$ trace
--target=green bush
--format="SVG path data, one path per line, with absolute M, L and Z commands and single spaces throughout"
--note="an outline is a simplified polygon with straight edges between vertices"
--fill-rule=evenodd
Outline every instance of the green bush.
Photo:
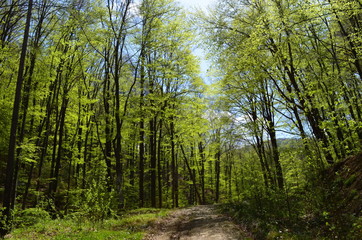
M 167 215 L 168 210 L 152 209 L 141 209 L 132 211 L 126 212 L 121 216 L 104 219 L 104 221 L 95 223 L 86 212 L 75 212 L 65 216 L 65 218 L 50 219 L 49 214 L 46 222 L 44 221 L 31 226 L 18 227 L 13 229 L 6 237 L 6 239 L 15 239 L 22 240 L 26 239 L 53 240 L 77 239 L 84 240 L 111 239 L 120 239 L 139 240 L 143 239 L 145 231 L 157 218 Z M 40 209 L 32 209 L 33 214 L 27 214 L 27 216 L 37 214 L 39 210 L 45 212 Z M 21 220 L 20 215 L 24 215 L 24 211 L 22 211 L 17 213 L 17 219 Z
M 15 213 L 14 223 L 16 227 L 22 227 L 31 226 L 43 221 L 47 221 L 50 220 L 50 216 L 48 212 L 40 208 L 29 208 Z

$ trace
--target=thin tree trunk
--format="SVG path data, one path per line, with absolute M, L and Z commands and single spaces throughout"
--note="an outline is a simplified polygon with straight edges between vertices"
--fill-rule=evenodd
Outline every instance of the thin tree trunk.
M 195 190 L 198 201 L 199 202 L 201 202 L 201 197 L 197 187 L 196 177 L 190 166 L 189 162 L 187 158 L 182 144 L 180 146 L 182 154 L 183 154 L 184 160 L 189 173 L 191 179 L 193 183 L 194 189 Z
M 156 147 L 156 131 L 157 133 L 156 126 L 156 117 L 154 117 L 150 120 L 149 124 L 150 132 L 149 138 L 150 158 L 150 164 L 151 184 L 151 207 L 155 208 L 156 206 L 156 168 L 157 164 Z
M 134 186 L 135 184 L 135 171 L 136 165 L 135 167 L 136 161 L 136 143 L 137 139 L 136 128 L 137 124 L 135 122 L 133 127 L 134 131 L 134 132 L 132 136 L 132 144 L 129 151 L 130 151 L 130 182 L 131 186 Z
M 139 125 L 140 126 L 139 133 L 139 143 L 140 141 L 139 150 L 139 169 L 138 173 L 139 177 L 139 207 L 143 208 L 144 204 L 144 177 L 145 147 L 145 139 L 144 112 L 143 114 L 144 106 L 144 84 L 145 80 L 144 61 L 144 57 L 142 53 L 141 55 L 141 61 L 140 82 L 140 113 L 141 113 Z
M 171 140 L 170 138 L 171 144 L 171 162 L 172 182 L 172 200 L 173 204 L 171 205 L 175 208 L 178 207 L 178 175 L 176 155 L 175 136 L 174 121 L 172 117 L 171 119 L 170 128 L 171 136 Z
M 159 134 L 157 148 L 157 168 L 158 186 L 158 207 L 161 208 L 162 208 L 162 169 L 162 158 L 161 154 L 162 132 L 162 124 L 163 122 L 161 118 L 159 125 Z
M 59 135 L 58 146 L 58 150 L 56 159 L 55 164 L 54 173 L 53 177 L 54 179 L 51 184 L 51 190 L 50 188 L 51 193 L 55 193 L 57 191 L 58 185 L 60 181 L 60 177 L 59 174 L 61 166 L 61 161 L 63 157 L 63 145 L 65 126 L 65 121 L 66 111 L 69 99 L 65 96 L 63 98 L 62 105 L 60 113 Z
M 108 50 L 105 50 L 105 76 L 103 90 L 103 101 L 105 113 L 105 135 L 106 139 L 104 152 L 106 165 L 107 167 L 107 180 L 106 178 L 107 188 L 108 192 L 111 192 L 112 188 L 112 184 L 113 180 L 112 175 L 112 165 L 111 161 L 112 155 L 112 130 L 110 116 L 111 114 L 109 100 L 110 102 L 110 86 L 109 59 L 109 54 Z
M 217 203 L 219 202 L 220 194 L 220 174 L 221 168 L 220 170 L 221 157 L 221 153 L 220 148 L 216 154 L 215 165 L 215 179 L 216 177 L 215 186 L 215 202 Z
M 201 180 L 201 189 L 202 199 L 201 204 L 206 204 L 205 186 L 205 155 L 203 146 L 202 142 L 199 142 L 198 146 L 199 150 L 200 160 L 201 168 L 200 175 L 199 173 Z
M 123 173 L 122 150 L 122 128 L 123 120 L 121 120 L 120 97 L 121 92 L 120 89 L 120 75 L 123 64 L 123 53 L 125 44 L 126 34 L 126 26 L 128 13 L 131 2 L 131 0 L 127 0 L 121 4 L 124 4 L 123 9 L 122 16 L 118 33 L 114 32 L 115 36 L 114 61 L 114 69 L 115 95 L 115 109 L 116 135 L 114 141 L 114 148 L 116 167 L 116 187 L 119 199 L 119 205 L 118 203 L 120 209 L 124 207 L 124 197 L 122 188 L 123 186 Z M 127 105 L 127 101 L 123 109 L 126 110 Z M 130 90 L 133 88 L 133 84 Z M 125 116 L 125 110 L 123 114 Z
M 156 129 L 157 119 L 155 115 L 155 111 L 151 110 L 151 116 L 152 116 L 149 121 L 149 141 L 150 163 L 150 171 L 151 183 L 150 181 L 151 187 L 151 207 L 155 208 L 156 206 L 156 166 L 157 162 L 156 149 L 156 137 L 157 131 Z M 149 93 L 151 97 L 150 98 L 150 105 L 151 109 L 155 108 L 154 104 L 154 100 L 152 99 L 154 91 L 154 85 L 155 85 L 154 81 L 153 76 L 149 76 Z

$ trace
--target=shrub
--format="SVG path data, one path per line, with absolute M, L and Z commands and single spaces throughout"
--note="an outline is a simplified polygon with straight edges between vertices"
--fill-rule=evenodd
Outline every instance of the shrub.
M 24 227 L 34 225 L 42 221 L 46 221 L 50 220 L 50 216 L 48 212 L 40 208 L 29 208 L 18 212 L 15 214 L 14 223 L 16 227 Z

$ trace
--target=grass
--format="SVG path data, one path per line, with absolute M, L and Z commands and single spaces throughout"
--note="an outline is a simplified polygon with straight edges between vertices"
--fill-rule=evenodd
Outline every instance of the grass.
M 84 217 L 69 217 L 64 219 L 46 220 L 40 221 L 33 225 L 15 229 L 9 234 L 5 236 L 5 239 L 37 239 L 41 240 L 54 239 L 58 240 L 69 239 L 93 240 L 100 239 L 116 239 L 139 240 L 143 239 L 147 227 L 158 218 L 166 215 L 168 212 L 167 210 L 153 209 L 137 209 L 139 210 L 130 211 L 125 213 L 119 217 L 105 220 L 101 222 L 92 222 Z

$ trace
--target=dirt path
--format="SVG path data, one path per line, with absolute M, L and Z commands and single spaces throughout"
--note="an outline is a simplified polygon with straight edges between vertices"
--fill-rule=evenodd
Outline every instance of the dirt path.
M 145 240 L 230 240 L 249 239 L 245 233 L 227 217 L 217 212 L 216 207 L 211 205 L 205 205 L 203 206 L 197 206 L 175 210 L 175 211 L 165 218 L 161 219 L 150 229 L 149 233 L 145 238 Z

